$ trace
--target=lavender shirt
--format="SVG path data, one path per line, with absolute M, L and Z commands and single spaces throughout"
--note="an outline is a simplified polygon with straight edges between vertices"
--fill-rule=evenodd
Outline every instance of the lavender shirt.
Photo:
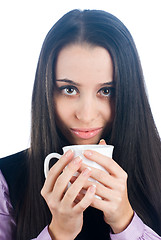
M 0 240 L 15 240 L 14 234 L 16 227 L 16 225 L 13 216 L 13 209 L 10 200 L 9 196 L 9 192 L 7 184 L 0 170 Z M 110 234 L 111 240 L 156 240 L 161 239 L 154 231 L 144 224 L 140 218 L 138 217 L 136 213 L 135 213 L 133 218 L 131 222 L 127 228 L 122 232 L 117 234 Z M 52 240 L 49 234 L 48 230 L 48 226 L 46 226 L 40 234 L 34 239 L 32 240 Z

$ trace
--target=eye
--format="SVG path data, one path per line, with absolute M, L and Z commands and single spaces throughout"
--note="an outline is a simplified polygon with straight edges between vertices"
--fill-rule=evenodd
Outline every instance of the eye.
M 99 94 L 102 96 L 107 97 L 111 94 L 112 90 L 112 89 L 108 87 L 105 87 L 99 90 Z
M 78 89 L 77 89 L 73 86 L 63 86 L 58 89 L 60 90 L 62 94 L 70 96 L 73 96 L 77 94 L 78 93 Z

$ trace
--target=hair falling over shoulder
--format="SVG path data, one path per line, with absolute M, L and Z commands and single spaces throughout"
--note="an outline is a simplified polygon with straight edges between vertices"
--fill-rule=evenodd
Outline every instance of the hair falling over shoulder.
M 29 151 L 28 164 L 29 177 L 26 192 L 17 212 L 17 239 L 26 240 L 30 238 L 34 238 L 51 221 L 51 214 L 45 202 L 41 196 L 40 192 L 45 180 L 43 172 L 44 159 L 48 153 L 55 151 L 61 152 L 61 148 L 68 143 L 58 127 L 57 122 L 53 98 L 55 87 L 55 68 L 57 57 L 61 49 L 69 44 L 85 42 L 94 46 L 101 46 L 108 50 L 112 58 L 114 70 L 114 81 L 116 85 L 115 116 L 112 128 L 108 134 L 104 133 L 103 138 L 110 144 L 114 145 L 114 159 L 128 174 L 128 191 L 130 202 L 133 208 L 145 223 L 161 235 L 161 145 L 160 138 L 155 125 L 147 98 L 142 70 L 138 54 L 132 36 L 122 22 L 114 16 L 109 13 L 99 10 L 74 10 L 64 15 L 51 29 L 44 40 L 39 59 L 35 79 L 32 101 L 32 118 L 31 141 L 31 147 Z

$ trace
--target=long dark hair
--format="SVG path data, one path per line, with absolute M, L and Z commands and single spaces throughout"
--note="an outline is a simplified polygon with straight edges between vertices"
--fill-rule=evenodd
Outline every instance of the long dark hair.
M 17 214 L 17 239 L 25 240 L 35 237 L 51 220 L 51 214 L 45 202 L 41 196 L 40 192 L 45 180 L 43 170 L 44 159 L 47 154 L 54 151 L 61 153 L 61 149 L 65 144 L 70 144 L 62 134 L 57 126 L 54 102 L 53 98 L 55 83 L 55 66 L 58 54 L 62 48 L 69 44 L 78 43 L 87 43 L 94 46 L 101 46 L 108 50 L 112 58 L 114 70 L 114 80 L 116 85 L 115 116 L 112 128 L 109 135 L 102 135 L 108 144 L 114 144 L 114 159 L 128 174 L 128 192 L 131 205 L 144 222 L 158 233 L 161 234 L 161 214 L 160 210 L 161 204 L 161 148 L 160 139 L 156 128 L 154 122 L 146 94 L 142 70 L 139 58 L 132 36 L 122 22 L 112 15 L 106 12 L 99 10 L 73 10 L 62 17 L 52 28 L 47 35 L 43 44 L 38 63 L 36 74 L 32 100 L 32 116 L 31 147 L 28 153 L 27 189 L 25 191 L 24 196 L 19 204 Z

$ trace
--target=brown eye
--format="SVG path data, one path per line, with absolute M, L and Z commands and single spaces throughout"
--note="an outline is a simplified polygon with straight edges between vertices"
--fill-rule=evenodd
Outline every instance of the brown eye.
M 105 95 L 109 95 L 109 91 L 110 93 L 109 89 L 106 88 L 102 90 L 102 94 Z
M 75 90 L 76 89 L 70 88 L 66 88 L 66 92 L 69 94 L 73 94 Z M 64 90 L 65 90 L 65 89 L 64 88 Z
M 102 96 L 106 97 L 110 95 L 110 88 L 106 88 L 108 87 L 100 89 L 99 94 Z
M 79 93 L 78 89 L 72 86 L 63 86 L 59 88 L 59 89 L 63 95 L 69 96 L 73 96 L 77 95 L 78 91 Z

